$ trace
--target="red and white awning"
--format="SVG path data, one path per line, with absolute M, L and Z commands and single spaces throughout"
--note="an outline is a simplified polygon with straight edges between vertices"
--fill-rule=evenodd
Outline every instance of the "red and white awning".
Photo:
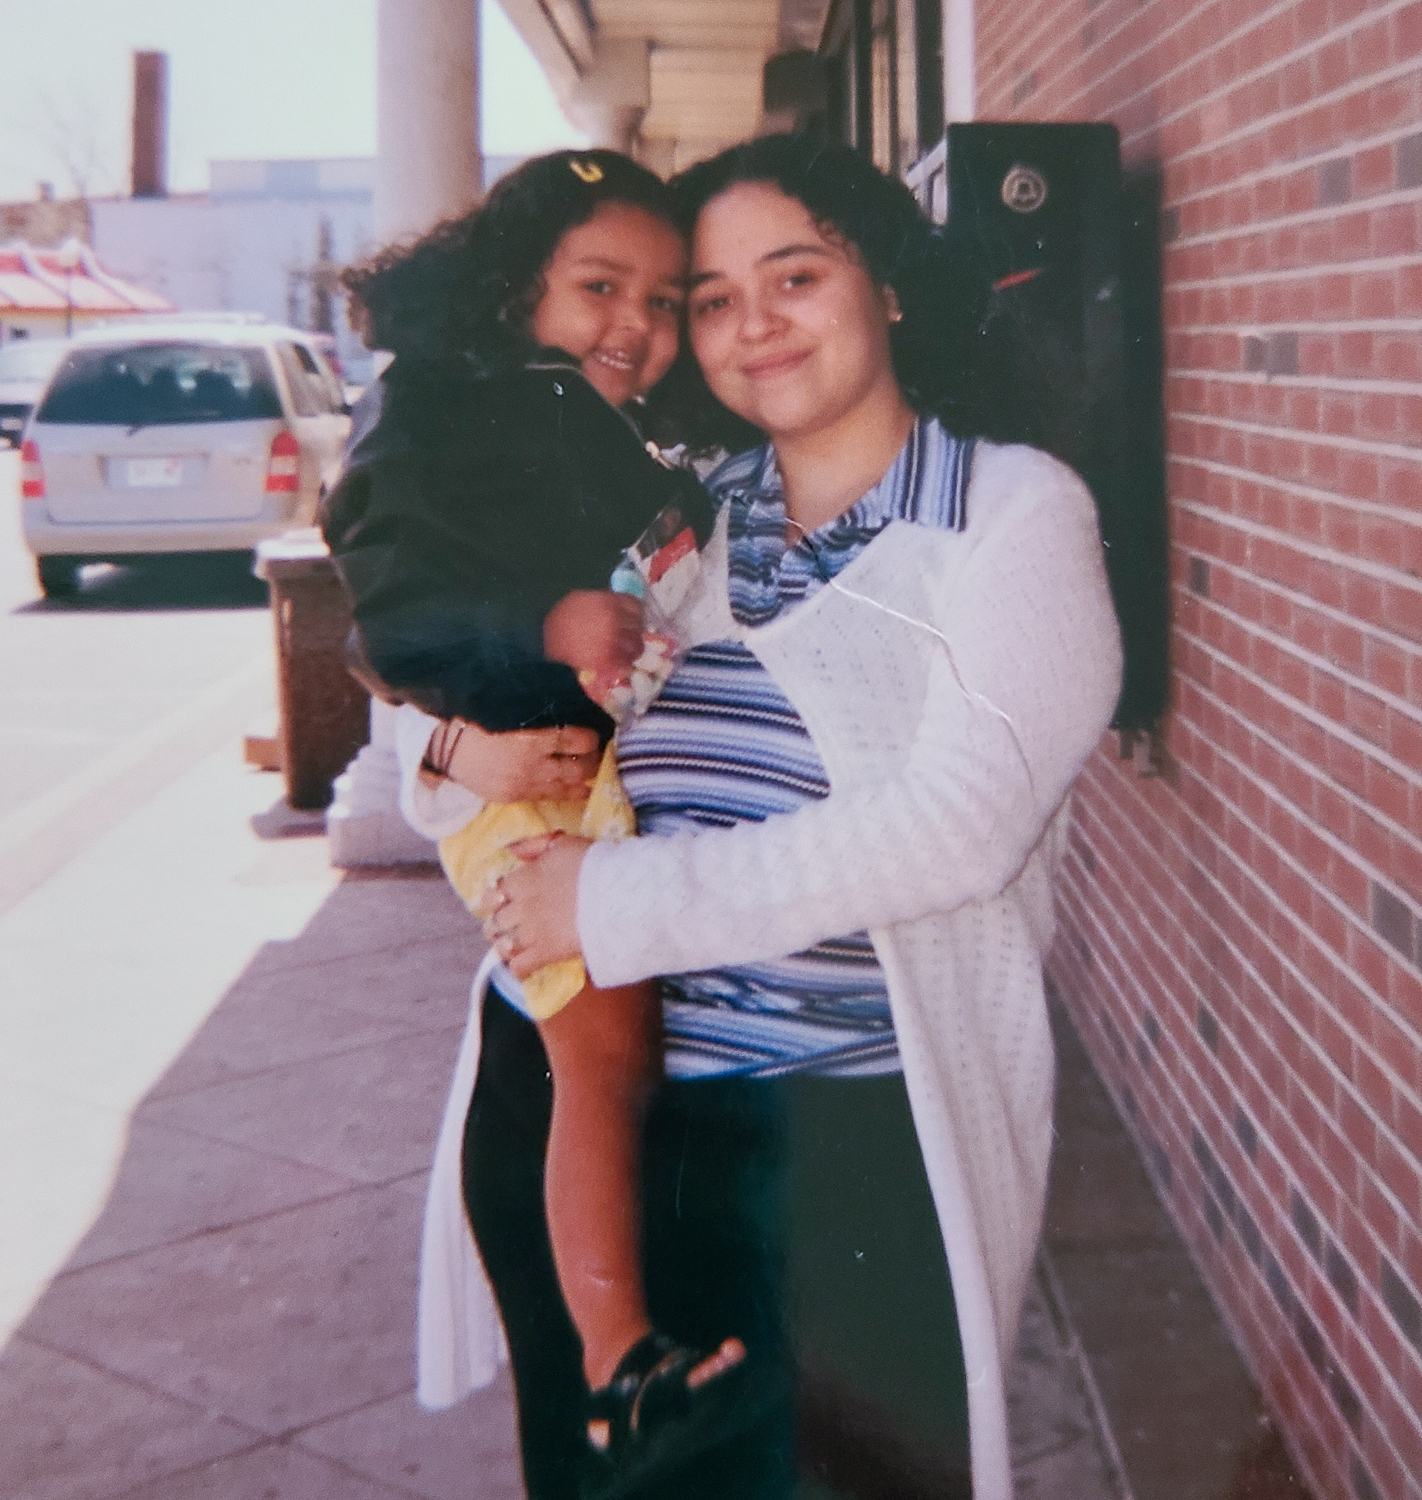
M 72 238 L 56 249 L 37 249 L 19 240 L 0 246 L 0 313 L 63 313 L 68 310 L 85 315 L 120 315 L 128 313 L 174 311 L 176 306 L 162 297 L 105 272 L 88 246 Z

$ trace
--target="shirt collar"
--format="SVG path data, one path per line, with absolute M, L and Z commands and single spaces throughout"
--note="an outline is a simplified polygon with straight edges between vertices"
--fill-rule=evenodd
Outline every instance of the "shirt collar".
M 919 418 L 899 453 L 882 478 L 845 511 L 809 535 L 815 539 L 849 530 L 875 533 L 897 519 L 959 530 L 960 486 L 924 486 L 922 481 L 928 470 L 955 467 L 956 449 L 967 447 L 949 436 L 934 418 Z M 731 530 L 743 532 L 752 517 L 755 530 L 786 522 L 783 484 L 773 444 L 768 444 L 728 461 L 709 482 L 718 499 L 729 505 Z M 803 536 L 796 546 L 807 546 Z
M 710 487 L 726 508 L 730 606 L 734 617 L 744 625 L 763 625 L 837 575 L 892 522 L 900 520 L 939 529 L 962 531 L 966 523 L 966 497 L 973 443 L 954 439 L 932 418 L 917 420 L 905 444 L 883 477 L 845 512 L 786 547 L 787 523 L 783 485 L 773 447 L 769 444 L 728 461 L 710 480 Z

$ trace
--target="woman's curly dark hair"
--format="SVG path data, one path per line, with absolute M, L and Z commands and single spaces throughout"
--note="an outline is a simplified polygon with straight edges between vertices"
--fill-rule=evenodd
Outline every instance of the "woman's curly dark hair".
M 1055 447 L 1051 404 L 1035 394 L 1031 352 L 977 257 L 934 228 L 905 184 L 882 173 L 855 149 L 805 135 L 773 135 L 740 144 L 686 170 L 671 182 L 688 233 L 706 204 L 738 184 L 770 184 L 805 207 L 826 235 L 853 249 L 876 284 L 892 289 L 904 317 L 890 327 L 891 354 L 898 382 L 915 411 L 936 416 L 954 433 Z M 716 404 L 708 393 L 702 398 L 694 446 L 745 447 L 754 430 Z
M 438 360 L 472 351 L 484 357 L 516 352 L 529 344 L 528 326 L 543 290 L 542 272 L 565 233 L 587 221 L 603 203 L 630 204 L 674 225 L 679 223 L 672 194 L 658 176 L 618 152 L 600 149 L 557 152 L 529 160 L 498 181 L 481 204 L 459 217 L 444 221 L 418 239 L 385 247 L 343 272 L 340 282 L 353 300 L 366 345 L 402 356 Z

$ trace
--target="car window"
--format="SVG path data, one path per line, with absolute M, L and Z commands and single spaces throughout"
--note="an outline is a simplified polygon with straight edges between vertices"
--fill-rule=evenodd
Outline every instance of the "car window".
M 346 404 L 344 386 L 332 367 L 326 352 L 320 348 L 306 348 L 302 346 L 302 351 L 311 361 L 318 374 L 333 411 L 344 411 Z
M 73 350 L 62 362 L 35 416 L 38 422 L 77 425 L 173 425 L 280 418 L 282 412 L 269 361 L 261 348 L 177 342 Z
M 280 342 L 276 346 L 297 414 L 306 417 L 321 415 L 339 409 L 340 399 L 334 399 L 312 351 L 303 344 Z
M 0 382 L 18 382 L 45 381 L 69 345 L 64 341 L 51 339 L 33 340 L 29 338 L 10 340 L 0 345 Z

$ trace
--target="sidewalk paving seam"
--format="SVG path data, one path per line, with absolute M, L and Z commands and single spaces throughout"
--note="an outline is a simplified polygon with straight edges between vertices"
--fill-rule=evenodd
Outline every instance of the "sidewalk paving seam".
M 1083 1386 L 1094 1427 L 1108 1465 L 1108 1477 L 1116 1492 L 1116 1500 L 1136 1500 L 1107 1409 L 1067 1303 L 1050 1251 L 1044 1241 L 1039 1245 L 1038 1262 L 1049 1308 L 1065 1339 L 1065 1352 L 1076 1368 Z
M 297 1446 L 281 1438 L 268 1438 L 248 1448 L 156 1475 L 114 1495 L 111 1500 L 126 1500 L 130 1497 L 141 1497 L 156 1485 L 183 1479 L 186 1475 L 199 1475 L 205 1470 L 270 1449 Z M 373 1491 L 382 1491 L 401 1500 L 427 1500 L 420 1492 L 392 1485 L 387 1481 L 329 1456 L 301 1448 L 304 1455 L 362 1482 Z
M 407 949 L 418 950 L 426 946 L 427 939 L 415 938 L 376 947 L 356 949 L 344 957 L 356 957 L 357 951 L 362 958 L 401 952 Z M 275 972 L 283 974 L 296 974 L 313 969 L 319 969 L 327 966 L 334 960 L 327 958 L 302 960 L 289 964 L 282 964 Z M 477 925 L 477 920 L 470 915 L 470 924 Z M 346 875 L 342 883 L 350 878 Z
M 229 742 L 268 694 L 263 658 L 256 657 L 195 700 L 204 710 L 195 715 L 192 702 L 146 731 L 127 739 L 99 764 L 87 766 L 59 785 L 6 816 L 0 824 L 0 914 L 7 913 L 127 819 L 140 812 L 177 777 Z
M 350 1056 L 390 1045 L 392 1038 L 386 1037 L 373 1041 L 335 1046 L 332 1050 L 309 1053 L 301 1057 L 269 1064 L 249 1071 L 234 1071 L 218 1079 L 212 1079 L 182 1087 L 168 1089 L 152 1098 L 145 1098 L 135 1111 L 134 1118 L 143 1117 L 148 1104 L 165 1104 L 171 1100 L 184 1099 L 204 1091 L 261 1078 L 274 1073 Z M 442 1032 L 464 1032 L 466 1023 L 443 1020 L 427 1026 L 415 1025 L 401 1029 L 404 1037 L 426 1037 Z M 198 1134 L 188 1128 L 157 1121 L 149 1121 L 167 1130 L 183 1130 L 187 1133 Z M 158 1079 L 155 1088 L 164 1080 Z
M 197 1141 L 244 1150 L 258 1157 L 290 1166 L 329 1173 L 333 1176 L 345 1177 L 349 1174 L 271 1150 L 258 1150 L 238 1142 L 191 1127 L 164 1124 L 163 1128 Z M 370 1189 L 384 1184 L 360 1178 L 350 1178 L 348 1186 L 303 1202 L 293 1207 L 276 1210 L 276 1213 L 292 1212 L 314 1203 L 330 1201 L 352 1191 Z M 271 1215 L 262 1214 L 247 1222 L 260 1222 Z M 68 1274 L 79 1274 L 90 1268 L 86 1266 Z M 398 1177 L 389 1181 L 399 1181 Z
M 193 1244 L 205 1238 L 262 1223 L 286 1213 L 296 1212 L 333 1201 L 348 1194 L 374 1185 L 352 1180 L 348 1185 L 292 1205 L 206 1227 L 165 1240 L 158 1244 L 142 1246 L 127 1250 L 71 1268 L 62 1268 L 52 1279 L 53 1283 L 81 1277 L 92 1271 L 110 1268 L 162 1249 Z M 283 1157 L 272 1157 L 267 1153 L 268 1159 L 286 1161 Z M 205 1140 L 210 1137 L 196 1137 Z
M 329 1459 L 329 1455 L 319 1448 L 307 1447 L 300 1440 L 322 1427 L 357 1416 L 363 1412 L 370 1411 L 398 1397 L 407 1396 L 412 1404 L 416 1404 L 417 1383 L 412 1380 L 408 1385 L 400 1389 L 359 1403 L 348 1409 L 331 1413 L 291 1428 L 276 1437 L 272 1441 L 283 1441 L 323 1458 Z
M 259 1224 L 325 1204 L 357 1192 L 380 1191 L 429 1174 L 430 1168 L 424 1167 L 373 1182 L 351 1179 L 348 1185 L 300 1202 L 183 1234 L 154 1245 L 141 1246 L 71 1268 L 61 1268 L 52 1279 L 52 1283 L 83 1277 L 92 1271 L 108 1268 L 166 1249 L 193 1244 L 206 1238 Z M 310 1166 L 273 1153 L 251 1152 L 256 1155 L 298 1166 Z M 212 1141 L 217 1139 L 192 1132 L 196 1139 Z M 34 1337 L 17 1333 L 11 1337 L 25 1336 L 33 1343 Z M 218 1144 L 228 1145 L 232 1143 L 217 1140 Z
M 100 759 L 86 763 L 57 784 L 48 788 L 0 818 L 0 855 L 4 855 L 45 831 L 97 794 L 107 793 L 113 784 L 185 738 L 195 728 L 210 726 L 217 716 L 245 698 L 267 678 L 269 668 L 264 654 L 254 655 L 229 674 L 145 728 L 123 739 Z
M 193 1412 L 214 1416 L 254 1438 L 258 1447 L 267 1440 L 267 1435 L 237 1417 L 213 1409 L 187 1397 L 159 1388 L 138 1377 L 105 1364 L 86 1353 L 57 1346 L 30 1332 L 18 1329 L 5 1342 L 5 1348 L 20 1342 L 58 1358 L 82 1365 L 107 1379 L 114 1380 L 140 1391 L 154 1400 L 188 1408 Z

